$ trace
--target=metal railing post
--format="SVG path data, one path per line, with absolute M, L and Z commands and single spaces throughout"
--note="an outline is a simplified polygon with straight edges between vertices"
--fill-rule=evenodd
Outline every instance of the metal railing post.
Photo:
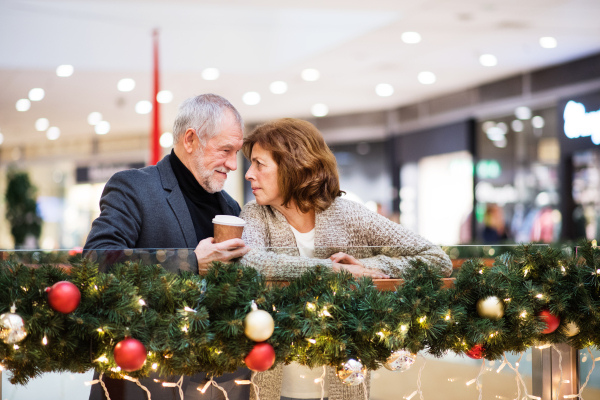
M 573 348 L 566 344 L 555 345 L 556 349 L 561 352 L 561 356 L 551 347 L 542 349 L 536 348 L 532 348 L 532 394 L 539 397 L 543 400 L 556 400 L 558 393 L 560 400 L 566 395 L 578 394 L 579 385 L 579 377 L 578 350 Z M 559 390 L 559 384 L 561 377 L 561 366 L 563 382 Z M 560 365 L 558 360 L 562 357 L 562 362 Z

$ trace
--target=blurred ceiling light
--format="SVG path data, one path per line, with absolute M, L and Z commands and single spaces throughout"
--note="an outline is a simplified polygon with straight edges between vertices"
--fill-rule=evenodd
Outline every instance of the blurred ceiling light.
M 420 34 L 416 32 L 405 32 L 401 34 L 401 39 L 404 43 L 411 44 L 415 44 L 420 42 L 422 38 Z
M 556 48 L 557 46 L 557 40 L 553 37 L 541 37 L 539 40 L 540 46 L 547 49 Z
M 101 121 L 96 124 L 94 129 L 96 134 L 100 135 L 104 135 L 108 133 L 110 130 L 110 123 L 106 121 Z
M 327 105 L 320 103 L 316 103 L 318 104 L 314 104 L 311 108 L 311 112 L 313 116 L 318 117 L 323 117 L 327 115 L 329 111 Z
M 270 84 L 269 88 L 272 93 L 277 94 L 282 94 L 287 92 L 288 88 L 288 86 L 286 82 L 280 81 L 275 81 Z
M 543 117 L 539 116 L 534 116 L 532 119 L 532 124 L 534 128 L 538 128 L 539 129 L 544 127 L 545 123 L 545 121 Z
M 487 67 L 496 66 L 498 62 L 496 56 L 495 56 L 491 54 L 484 54 L 479 57 L 479 60 L 482 65 Z
M 315 69 L 310 68 L 302 71 L 301 74 L 302 79 L 306 81 L 315 81 L 319 79 L 320 77 L 320 73 L 319 71 Z
M 491 128 L 497 125 L 496 124 L 494 121 L 485 121 L 482 125 L 482 130 L 485 132 Z
M 496 126 L 489 128 L 486 132 L 487 137 L 492 141 L 500 141 L 505 139 L 505 134 L 501 128 L 497 126 Z
M 61 66 L 57 67 L 56 72 L 57 76 L 62 77 L 68 77 L 72 75 L 74 71 L 74 69 L 72 65 L 59 65 Z
M 40 132 L 45 131 L 48 129 L 49 125 L 49 120 L 46 118 L 39 118 L 35 123 L 35 129 Z
M 148 101 L 144 100 L 140 101 L 136 104 L 135 109 L 136 113 L 141 114 L 147 114 L 151 112 L 152 110 L 152 103 Z
M 508 132 L 508 127 L 506 123 L 502 122 L 500 122 L 495 126 L 502 130 L 503 134 L 507 134 Z
M 436 77 L 434 73 L 427 71 L 423 71 L 418 74 L 418 81 L 422 84 L 432 84 L 436 82 Z
M 51 140 L 55 140 L 59 138 L 60 136 L 60 129 L 56 127 L 51 127 L 46 131 L 46 135 L 47 139 Z
M 122 92 L 127 92 L 132 91 L 135 87 L 135 82 L 133 79 L 129 78 L 124 78 L 119 81 L 117 85 L 118 90 Z
M 31 104 L 29 100 L 27 99 L 19 99 L 16 103 L 16 107 L 17 111 L 24 112 L 30 109 Z
M 515 115 L 518 119 L 523 120 L 527 120 L 531 118 L 532 113 L 530 108 L 525 106 L 522 106 L 515 109 Z
M 524 125 L 522 121 L 517 119 L 518 120 L 513 120 L 511 123 L 511 128 L 516 132 L 522 132 L 524 128 Z
M 243 95 L 242 100 L 245 104 L 250 105 L 255 105 L 259 103 L 261 99 L 261 98 L 260 94 L 256 92 L 248 92 Z
M 220 74 L 219 70 L 216 68 L 205 68 L 201 73 L 202 78 L 206 80 L 211 81 L 215 80 L 219 78 Z
M 173 95 L 171 91 L 165 90 L 161 90 L 157 95 L 157 101 L 160 103 L 164 104 L 169 103 L 172 101 L 174 96 Z
M 43 89 L 41 88 L 34 88 L 29 91 L 29 95 L 28 96 L 31 101 L 39 101 L 43 99 L 45 95 L 45 93 Z
M 0 134 L 0 146 L 3 142 L 4 140 L 4 136 L 1 132 Z
M 493 143 L 496 147 L 501 148 L 505 148 L 507 145 L 507 141 L 505 137 L 501 138 L 503 139 L 497 141 L 493 141 Z
M 382 83 L 376 86 L 375 90 L 377 95 L 378 95 L 382 97 L 387 97 L 391 96 L 394 92 L 394 88 L 390 84 Z
M 87 122 L 91 125 L 95 125 L 102 120 L 103 117 L 101 113 L 97 112 L 93 112 L 88 115 Z
M 173 146 L 173 136 L 171 132 L 164 132 L 161 136 L 159 140 L 161 147 L 165 148 L 169 148 Z

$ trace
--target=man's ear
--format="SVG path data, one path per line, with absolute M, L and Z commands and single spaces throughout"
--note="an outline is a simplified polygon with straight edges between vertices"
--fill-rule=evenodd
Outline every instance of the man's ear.
M 193 153 L 196 147 L 198 147 L 199 141 L 194 129 L 190 128 L 188 128 L 184 134 L 181 140 L 186 153 L 191 154 Z

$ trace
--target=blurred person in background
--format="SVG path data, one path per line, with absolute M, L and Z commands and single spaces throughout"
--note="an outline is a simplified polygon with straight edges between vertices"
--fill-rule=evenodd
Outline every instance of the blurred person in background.
M 241 239 L 232 239 L 217 244 L 213 243 L 213 218 L 217 215 L 239 215 L 241 206 L 223 190 L 228 171 L 237 170 L 237 152 L 242 148 L 243 132 L 243 120 L 231 103 L 222 97 L 212 94 L 204 94 L 184 101 L 179 107 L 173 129 L 175 148 L 155 166 L 119 172 L 111 177 L 105 187 L 100 202 L 101 214 L 93 223 L 84 250 L 150 248 L 195 248 L 198 273 L 204 273 L 212 261 L 227 261 L 242 256 L 249 250 Z M 229 400 L 248 400 L 250 393 L 247 385 L 236 385 L 235 380 L 250 380 L 250 371 L 244 367 L 235 372 L 215 378 L 216 382 L 228 391 Z M 133 382 L 103 377 L 111 399 L 147 400 L 146 392 Z M 211 386 L 203 396 L 196 388 L 208 377 L 203 373 L 184 378 L 182 387 L 186 398 L 219 399 L 223 396 L 219 390 Z M 154 399 L 179 398 L 176 388 L 165 388 L 157 379 L 159 374 L 154 374 L 150 378 L 139 380 L 148 389 Z M 89 400 L 105 399 L 101 385 L 93 385 Z M 177 266 L 166 264 L 165 268 L 177 273 Z M 177 381 L 180 377 L 167 377 L 167 381 Z M 93 379 L 99 379 L 97 372 Z
M 345 270 L 358 277 L 384 278 L 401 276 L 403 270 L 414 260 L 421 260 L 439 266 L 447 277 L 452 271 L 451 261 L 441 248 L 360 204 L 341 197 L 336 159 L 318 130 L 307 121 L 289 118 L 270 121 L 257 127 L 244 141 L 242 152 L 252 163 L 245 177 L 251 184 L 256 200 L 245 205 L 241 217 L 247 222 L 242 237 L 251 250 L 240 260 L 243 265 L 254 267 L 270 279 L 288 279 L 298 277 L 310 268 L 320 265 L 333 271 Z M 312 370 L 294 363 L 288 366 L 277 366 L 274 370 L 260 373 L 255 377 L 260 389 L 261 400 L 279 400 L 280 396 L 293 399 L 308 399 L 321 398 L 321 388 L 317 385 L 306 385 L 322 374 L 320 370 Z M 353 399 L 362 400 L 366 397 L 362 387 L 346 387 L 337 379 L 333 368 L 328 368 L 324 395 L 331 400 Z
M 503 209 L 496 204 L 487 204 L 484 219 L 483 241 L 487 244 L 498 244 L 508 239 L 508 237 L 506 233 L 504 213 Z

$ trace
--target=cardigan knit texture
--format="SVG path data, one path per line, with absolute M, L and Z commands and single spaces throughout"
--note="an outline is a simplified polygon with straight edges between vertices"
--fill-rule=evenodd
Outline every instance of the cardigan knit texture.
M 309 269 L 319 265 L 332 269 L 333 264 L 329 257 L 337 252 L 343 252 L 357 258 L 366 268 L 380 271 L 394 278 L 400 278 L 404 269 L 415 259 L 439 266 L 447 277 L 452 273 L 452 265 L 450 259 L 440 247 L 433 244 L 415 233 L 384 217 L 371 211 L 361 204 L 342 198 L 338 198 L 324 211 L 315 213 L 315 245 L 314 258 L 300 256 L 292 230 L 284 215 L 270 206 L 262 206 L 253 201 L 246 204 L 240 215 L 246 222 L 242 238 L 251 249 L 240 261 L 243 265 L 255 268 L 267 278 L 273 280 L 289 280 L 300 276 Z M 280 365 L 269 371 L 257 373 L 255 380 L 260 390 L 259 395 L 261 400 L 279 400 L 282 380 L 282 366 Z M 365 400 L 363 386 L 347 387 L 335 376 L 335 369 L 327 367 L 329 400 Z M 251 390 L 251 399 L 256 399 L 254 389 Z M 370 387 L 370 379 L 366 379 L 367 392 Z

